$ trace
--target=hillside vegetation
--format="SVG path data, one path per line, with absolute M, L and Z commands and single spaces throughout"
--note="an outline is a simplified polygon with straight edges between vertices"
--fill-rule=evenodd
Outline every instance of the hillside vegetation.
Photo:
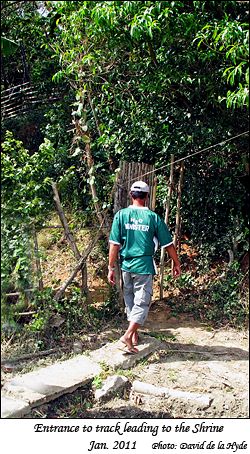
M 29 82 L 33 94 L 25 101 L 19 100 L 14 113 L 3 110 L 2 127 L 2 319 L 4 340 L 25 335 L 34 336 L 36 348 L 43 348 L 60 339 L 62 334 L 72 336 L 81 331 L 95 330 L 120 311 L 116 293 L 105 283 L 108 250 L 107 237 L 112 220 L 115 183 L 120 161 L 154 164 L 157 181 L 156 210 L 163 217 L 168 197 L 169 167 L 172 154 L 175 160 L 173 193 L 170 203 L 169 228 L 174 234 L 180 162 L 184 158 L 184 179 L 182 189 L 180 251 L 183 274 L 174 284 L 166 272 L 164 284 L 166 301 L 174 314 L 189 313 L 209 323 L 245 327 L 248 320 L 247 281 L 249 268 L 248 255 L 248 196 L 247 181 L 249 173 L 248 156 L 248 87 L 249 83 L 248 38 L 249 5 L 245 2 L 189 1 L 96 1 L 18 2 L 2 1 L 1 5 L 3 40 L 1 87 L 9 101 L 12 88 Z M 62 298 L 55 300 L 55 293 L 74 268 L 76 260 L 68 245 L 55 210 L 51 183 L 56 183 L 69 226 L 82 255 L 102 225 L 102 232 L 87 260 L 88 288 L 81 291 L 81 272 L 77 275 Z M 61 317 L 64 322 L 57 324 L 51 322 L 51 317 Z M 98 295 L 93 294 L 93 286 L 104 288 Z M 54 224 L 58 226 L 51 230 L 44 228 Z

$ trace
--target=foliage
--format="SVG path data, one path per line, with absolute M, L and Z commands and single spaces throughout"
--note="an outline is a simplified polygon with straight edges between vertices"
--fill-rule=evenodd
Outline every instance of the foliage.
M 22 142 L 14 138 L 12 133 L 7 130 L 4 142 L 2 143 L 1 166 L 2 192 L 1 217 L 2 229 L 2 262 L 3 266 L 2 271 L 2 281 L 3 289 L 7 289 L 10 284 L 15 285 L 19 288 L 28 288 L 32 279 L 31 264 L 33 256 L 32 247 L 33 226 L 43 224 L 45 214 L 52 210 L 53 205 L 51 185 L 51 181 L 56 180 L 60 173 L 64 171 L 63 167 L 58 166 L 58 155 L 50 141 L 45 138 L 44 142 L 39 146 L 39 151 L 30 155 L 29 151 L 24 148 Z
M 8 39 L 5 37 L 1 37 L 1 50 L 3 54 L 4 55 L 9 56 L 7 55 L 11 55 L 17 50 L 18 44 L 13 41 Z
M 195 277 L 189 272 L 182 272 L 181 276 L 173 281 L 172 280 L 172 276 L 168 275 L 164 277 L 164 287 L 166 290 L 172 288 L 176 288 L 182 291 L 182 290 L 186 291 L 192 289 L 195 285 Z
M 198 246 L 201 258 L 200 264 L 205 270 L 204 260 L 208 259 L 208 263 L 220 256 L 227 261 L 228 259 L 228 250 L 233 250 L 235 258 L 239 259 L 248 248 L 247 240 L 248 236 L 248 200 L 246 194 L 246 175 L 244 167 L 244 155 L 239 158 L 237 148 L 231 145 L 226 147 L 218 154 L 217 150 L 210 154 L 206 161 L 208 166 L 204 169 L 204 160 L 194 160 L 193 166 L 186 164 L 184 188 L 182 203 L 183 228 L 189 235 L 194 243 Z
M 49 3 L 51 17 L 58 17 L 57 30 L 57 41 L 52 45 L 56 56 L 60 55 L 62 67 L 54 77 L 56 81 L 68 80 L 76 89 L 76 113 L 82 123 L 82 128 L 91 132 L 91 144 L 98 170 L 97 186 L 103 191 L 100 168 L 107 172 L 107 160 L 116 168 L 119 158 L 157 163 L 156 167 L 166 162 L 172 152 L 178 157 L 187 155 L 194 145 L 202 148 L 220 141 L 223 136 L 233 136 L 236 131 L 243 130 L 243 123 L 237 124 L 228 109 L 221 110 L 219 100 L 227 90 L 227 82 L 223 74 L 227 74 L 229 60 L 238 64 L 238 59 L 243 58 L 247 62 L 246 32 L 243 20 L 247 13 L 234 2 L 227 2 L 222 10 L 213 2 L 195 2 L 185 5 L 181 2 L 112 2 L 63 3 Z M 220 46 L 220 51 L 225 58 L 216 58 L 216 50 L 206 53 L 205 40 L 209 45 Z M 245 101 L 237 95 L 234 104 L 244 109 Z M 199 165 L 205 170 L 209 164 L 209 158 L 203 157 Z M 240 87 L 241 79 L 234 78 L 235 94 Z M 215 166 L 215 179 L 219 180 L 221 165 Z M 237 148 L 233 163 L 240 166 Z M 205 189 L 207 181 L 202 183 L 198 176 L 197 181 Z
M 28 284 L 30 280 L 31 255 L 31 249 L 30 245 L 31 237 L 31 223 L 40 211 L 44 204 L 41 195 L 41 188 L 42 184 L 47 184 L 47 181 L 36 181 L 38 175 L 34 165 L 38 156 L 30 157 L 28 151 L 24 149 L 22 143 L 14 139 L 12 133 L 8 132 L 5 141 L 2 145 L 1 163 L 2 195 L 1 216 L 3 244 L 2 253 L 2 261 L 3 265 L 2 282 L 4 289 L 8 287 L 8 281 L 14 279 L 18 287 L 28 288 Z M 38 160 L 38 172 L 45 172 L 42 169 L 42 161 Z
M 103 379 L 101 375 L 100 374 L 95 377 L 94 378 L 92 382 L 92 386 L 93 385 L 95 389 L 99 389 L 102 388 L 103 383 Z
M 173 291 L 167 286 L 169 293 L 167 304 L 171 309 L 172 314 L 178 315 L 180 313 L 185 313 L 190 314 L 194 317 L 199 319 L 206 323 L 211 322 L 215 324 L 223 324 L 228 323 L 236 328 L 247 326 L 249 315 L 249 303 L 247 300 L 244 289 L 244 276 L 240 269 L 239 262 L 234 262 L 229 266 L 225 267 L 221 266 L 217 267 L 216 273 L 211 273 L 203 280 L 202 284 L 198 284 L 192 277 L 191 282 L 191 291 L 187 291 L 186 283 L 182 288 L 180 283 L 175 283 L 175 288 L 178 288 L 180 292 L 177 297 L 173 296 Z M 189 273 L 184 273 L 183 281 L 189 280 Z
M 89 192 L 89 185 L 94 183 L 97 189 L 97 198 L 105 206 L 112 206 L 110 195 L 120 160 L 139 161 L 155 164 L 158 178 L 157 211 L 162 215 L 166 199 L 166 185 L 169 169 L 166 165 L 172 153 L 177 160 L 197 151 L 206 150 L 185 162 L 185 177 L 182 200 L 182 229 L 191 239 L 199 253 L 199 274 L 210 267 L 213 260 L 228 260 L 228 251 L 232 251 L 237 261 L 245 251 L 248 231 L 246 190 L 247 186 L 247 136 L 235 137 L 247 130 L 248 82 L 248 32 L 246 26 L 248 19 L 248 5 L 237 1 L 218 2 L 197 1 L 189 2 L 89 1 L 79 2 L 31 2 L 2 2 L 3 32 L 8 39 L 20 43 L 14 58 L 3 55 L 2 85 L 7 88 L 27 80 L 35 83 L 40 91 L 51 95 L 57 91 L 59 99 L 57 105 L 47 104 L 40 111 L 36 110 L 38 128 L 34 134 L 32 115 L 4 122 L 3 132 L 9 127 L 15 134 L 7 133 L 3 146 L 3 210 L 2 214 L 4 289 L 30 285 L 30 270 L 32 258 L 30 225 L 39 224 L 52 206 L 50 184 L 51 179 L 58 182 L 63 201 L 81 217 L 79 210 L 93 211 L 93 201 Z M 171 229 L 175 224 L 175 210 L 178 167 L 176 167 L 174 189 L 169 222 Z M 192 278 L 185 275 L 176 284 L 182 290 L 193 285 Z M 113 312 L 113 297 L 105 305 L 105 316 Z M 29 139 L 24 147 L 19 140 L 26 132 Z M 87 152 L 88 145 L 91 152 L 91 160 Z M 92 306 L 89 311 L 96 312 L 96 308 Z M 235 138 L 225 143 L 221 140 Z
M 243 326 L 247 324 L 249 313 L 249 307 L 244 305 L 240 289 L 242 282 L 243 275 L 240 271 L 238 262 L 234 262 L 219 280 L 217 279 L 209 284 L 207 290 L 204 300 L 205 307 L 207 313 L 205 318 L 216 321 L 225 319 L 235 326 Z
M 83 303 L 79 305 L 80 295 L 78 289 L 73 290 L 71 298 L 61 300 L 60 302 L 56 302 L 53 297 L 52 290 L 48 288 L 42 292 L 38 291 L 33 295 L 31 306 L 35 312 L 30 322 L 26 326 L 26 330 L 33 332 L 42 333 L 46 334 L 46 336 L 53 335 L 53 331 L 59 331 L 61 335 L 69 336 L 77 332 L 82 330 L 83 323 L 86 323 L 86 310 Z M 58 328 L 51 326 L 53 318 L 60 316 L 62 323 Z
M 103 381 L 106 380 L 109 375 L 113 373 L 113 369 L 104 362 L 100 362 L 100 365 L 102 369 L 100 373 L 94 377 L 94 378 L 92 381 L 92 385 L 93 385 L 95 389 L 100 389 L 103 385 Z
M 45 20 L 39 8 L 38 2 L 27 1 L 17 2 L 3 1 L 1 4 L 1 24 L 2 32 L 7 39 L 13 41 L 19 45 L 15 53 L 15 60 L 12 55 L 3 54 L 2 59 L 2 64 L 1 81 L 6 89 L 30 80 L 39 83 L 38 89 L 44 92 L 51 83 L 51 78 L 56 66 L 55 60 L 51 59 L 46 49 L 42 46 L 44 41 L 44 36 L 42 26 Z
M 248 64 L 249 46 L 249 32 L 248 23 L 241 23 L 237 20 L 231 21 L 226 14 L 224 21 L 207 24 L 197 35 L 196 40 L 198 40 L 198 46 L 204 45 L 201 53 L 201 57 L 203 61 L 214 59 L 220 61 L 219 73 L 222 73 L 222 77 L 234 90 L 228 90 L 226 96 L 219 96 L 220 103 L 226 100 L 227 107 L 238 107 L 249 106 L 249 68 Z

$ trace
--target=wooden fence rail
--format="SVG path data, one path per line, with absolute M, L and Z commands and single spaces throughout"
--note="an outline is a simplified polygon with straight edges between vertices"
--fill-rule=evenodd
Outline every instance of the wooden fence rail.
M 33 85 L 29 82 L 25 82 L 24 84 L 18 85 L 6 90 L 3 90 L 1 94 L 1 113 L 2 119 L 6 119 L 15 117 L 22 114 L 27 113 L 36 106 L 38 106 L 47 103 L 51 103 L 59 100 L 60 98 L 55 91 L 51 93 L 51 95 L 46 94 L 44 95 L 39 91 L 37 86 Z

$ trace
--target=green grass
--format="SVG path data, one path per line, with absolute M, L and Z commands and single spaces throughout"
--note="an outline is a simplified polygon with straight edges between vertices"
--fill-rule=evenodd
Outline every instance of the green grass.
M 175 342 L 177 339 L 175 335 L 169 334 L 164 334 L 156 332 L 149 332 L 148 335 L 157 339 L 161 341 L 165 341 L 166 342 L 170 341 Z

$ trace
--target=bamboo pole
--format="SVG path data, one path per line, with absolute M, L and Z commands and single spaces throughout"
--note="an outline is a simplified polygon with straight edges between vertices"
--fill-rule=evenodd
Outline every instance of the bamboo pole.
M 146 167 L 147 165 L 143 162 L 141 162 L 140 173 L 139 181 L 140 180 L 145 181 L 146 183 L 146 178 L 148 177 L 144 176 L 143 176 L 146 172 Z
M 48 356 L 48 355 L 63 351 L 68 351 L 69 349 L 69 347 L 63 347 L 61 348 L 54 348 L 44 351 L 30 353 L 24 354 L 19 357 L 12 357 L 14 358 L 5 359 L 5 358 L 1 360 L 1 365 L 4 365 L 9 363 L 13 363 L 20 362 L 25 360 L 37 358 L 37 357 Z
M 129 192 L 131 185 L 131 181 L 133 177 L 133 162 L 132 162 L 128 164 L 128 173 L 127 178 L 124 178 L 126 182 L 126 186 L 127 192 L 126 194 L 127 206 L 130 204 L 130 194 L 129 196 L 130 190 Z M 125 208 L 125 207 L 126 206 L 122 207 Z
M 177 201 L 176 220 L 176 224 L 174 236 L 174 246 L 177 247 L 177 244 L 179 240 L 180 231 L 181 215 L 180 213 L 181 209 L 181 199 L 183 182 L 184 172 L 184 161 L 181 162 L 179 181 L 178 184 Z
M 176 223 L 174 237 L 173 242 L 175 247 L 177 248 L 180 241 L 180 235 L 181 215 L 181 199 L 183 182 L 184 174 L 184 159 L 182 162 L 181 160 L 180 173 L 178 185 L 177 200 L 176 219 Z M 173 269 L 173 260 L 171 268 Z
M 132 172 L 131 179 L 134 179 L 136 177 L 135 173 L 136 171 L 136 167 L 137 163 L 136 162 L 132 162 Z M 134 181 L 135 180 L 131 181 L 131 180 L 128 182 L 128 188 L 130 189 L 131 186 Z
M 121 171 L 121 160 L 119 163 L 119 168 L 120 170 L 116 173 L 115 182 L 112 190 L 111 199 L 111 201 L 113 197 L 114 201 L 114 214 L 118 211 L 119 203 L 119 187 Z
M 142 382 L 136 379 L 132 384 L 132 391 L 140 394 L 153 396 L 165 398 L 169 398 L 171 397 L 176 399 L 189 400 L 195 401 L 199 403 L 199 405 L 209 406 L 211 401 L 211 395 L 205 394 L 201 394 L 190 392 L 173 389 L 164 387 L 159 387 L 148 383 Z
M 168 222 L 170 206 L 170 202 L 173 188 L 173 184 L 174 164 L 174 156 L 175 155 L 171 154 L 170 175 L 169 179 L 168 198 L 167 198 L 165 214 L 164 220 L 167 225 Z M 160 299 L 164 298 L 163 297 L 163 287 L 164 269 L 165 249 L 166 248 L 161 248 L 160 265 Z
M 157 177 L 153 178 L 152 179 L 152 184 L 151 182 L 152 186 L 151 192 L 152 196 L 151 194 L 151 200 L 150 207 L 152 211 L 155 211 L 156 202 L 156 198 L 157 182 Z

